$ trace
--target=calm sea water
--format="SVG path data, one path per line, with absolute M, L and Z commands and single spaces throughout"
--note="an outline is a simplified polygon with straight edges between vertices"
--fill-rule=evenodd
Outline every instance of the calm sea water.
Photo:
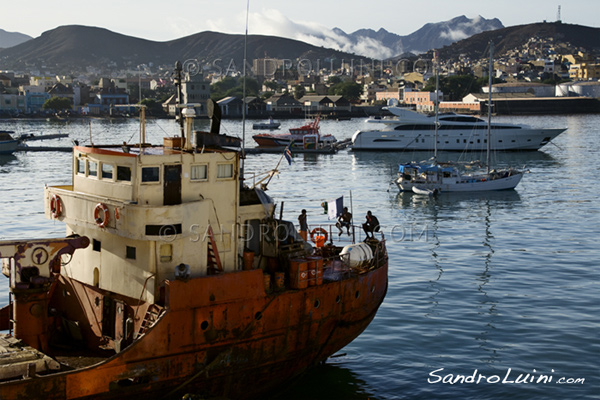
M 320 202 L 343 196 L 345 205 L 352 208 L 357 226 L 363 222 L 366 211 L 371 210 L 385 227 L 390 261 L 388 294 L 373 322 L 363 334 L 325 364 L 308 372 L 285 392 L 273 394 L 275 399 L 546 399 L 600 399 L 600 285 L 599 206 L 600 180 L 600 115 L 501 118 L 497 120 L 549 127 L 568 127 L 567 131 L 539 152 L 494 154 L 496 164 L 523 167 L 530 170 L 515 191 L 471 195 L 443 194 L 436 199 L 401 193 L 390 182 L 400 161 L 421 160 L 431 155 L 420 153 L 355 153 L 343 151 L 335 155 L 295 155 L 292 165 L 282 162 L 279 175 L 269 184 L 269 194 L 282 205 L 284 218 L 295 221 L 302 208 L 307 209 L 309 224 L 328 223 Z M 0 156 L 0 239 L 58 236 L 64 235 L 64 225 L 44 219 L 42 194 L 44 185 L 70 184 L 70 153 L 46 152 Z M 0 121 L 0 128 L 23 133 L 68 133 L 70 138 L 38 143 L 48 145 L 70 145 L 71 138 L 86 143 L 101 143 L 136 140 L 140 132 L 135 121 L 110 122 L 94 120 L 62 122 L 30 121 Z M 360 120 L 322 122 L 322 131 L 346 139 L 365 124 Z M 146 129 L 149 142 L 160 143 L 164 134 L 175 135 L 179 129 L 173 121 L 150 121 Z M 279 155 L 249 155 L 246 161 L 246 172 L 265 172 L 277 165 Z M 484 154 L 441 154 L 448 159 L 485 159 Z M 240 121 L 224 121 L 223 131 L 240 135 Z M 0 279 L 0 303 L 7 303 L 7 279 Z M 284 120 L 282 130 L 304 122 Z M 247 146 L 252 146 L 250 125 L 246 126 Z

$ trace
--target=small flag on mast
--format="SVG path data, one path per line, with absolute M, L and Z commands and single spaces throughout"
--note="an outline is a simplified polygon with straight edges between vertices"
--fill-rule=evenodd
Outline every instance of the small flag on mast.
M 291 165 L 292 161 L 292 153 L 290 148 L 291 144 L 291 143 L 285 148 L 284 152 L 284 156 L 288 162 L 289 165 Z
M 328 213 L 328 219 L 330 220 L 334 220 L 336 219 L 342 214 L 343 210 L 343 196 L 341 197 L 333 200 L 329 200 L 327 209 Z

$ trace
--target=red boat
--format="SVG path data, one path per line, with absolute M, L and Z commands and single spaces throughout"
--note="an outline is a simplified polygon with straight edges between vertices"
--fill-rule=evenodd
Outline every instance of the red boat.
M 73 149 L 71 185 L 45 187 L 45 216 L 67 225 L 65 238 L 0 241 L 0 252 L 11 293 L 9 304 L 0 310 L 0 329 L 10 331 L 0 338 L 0 399 L 113 399 L 172 396 L 190 393 L 202 396 L 238 399 L 255 398 L 286 382 L 345 347 L 370 324 L 387 292 L 388 260 L 384 237 L 342 247 L 326 242 L 327 230 L 315 229 L 312 234 L 319 248 L 302 239 L 291 222 L 275 219 L 275 202 L 262 190 L 239 185 L 240 152 L 214 146 L 196 147 L 189 131 L 186 138 L 167 138 L 162 145 L 134 145 L 78 146 Z
M 329 147 L 338 141 L 333 135 L 321 135 L 319 125 L 320 117 L 318 114 L 313 121 L 300 127 L 289 129 L 289 133 L 277 134 L 265 133 L 254 135 L 253 138 L 258 145 L 264 147 L 275 147 L 288 146 L 292 141 L 292 145 L 298 147 L 305 147 L 305 143 L 311 143 L 311 145 L 317 148 Z

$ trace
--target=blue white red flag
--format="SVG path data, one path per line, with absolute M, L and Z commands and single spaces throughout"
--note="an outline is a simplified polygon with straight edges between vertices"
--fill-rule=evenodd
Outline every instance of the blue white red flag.
M 284 152 L 284 156 L 288 162 L 289 165 L 291 165 L 292 161 L 292 153 L 290 147 L 290 145 L 289 145 L 285 148 Z

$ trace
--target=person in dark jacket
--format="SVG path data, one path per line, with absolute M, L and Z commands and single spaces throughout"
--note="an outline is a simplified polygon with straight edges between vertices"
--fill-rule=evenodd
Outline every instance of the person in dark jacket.
M 379 232 L 380 228 L 379 220 L 375 217 L 377 216 L 372 215 L 371 211 L 368 211 L 366 215 L 366 221 L 363 225 L 363 229 L 365 233 L 367 238 L 374 238 L 373 233 L 375 232 Z

